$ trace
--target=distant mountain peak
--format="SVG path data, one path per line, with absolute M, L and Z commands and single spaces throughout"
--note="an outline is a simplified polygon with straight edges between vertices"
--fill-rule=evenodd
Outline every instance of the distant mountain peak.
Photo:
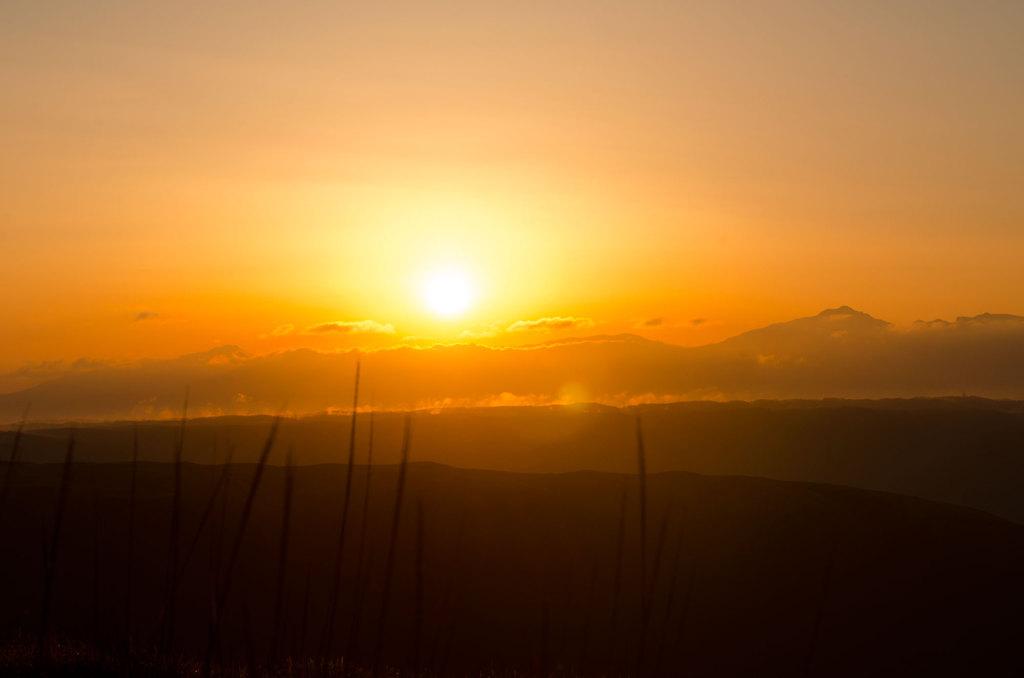
M 804 317 L 755 329 L 726 340 L 721 344 L 728 346 L 743 347 L 758 346 L 762 348 L 771 347 L 773 351 L 783 350 L 795 354 L 804 350 L 812 344 L 824 345 L 835 340 L 846 339 L 855 336 L 873 335 L 877 332 L 888 329 L 892 324 L 846 305 L 834 308 L 828 308 L 813 316 Z
M 825 309 L 815 316 L 793 320 L 782 325 L 799 326 L 812 326 L 824 324 L 823 329 L 833 328 L 840 324 L 844 330 L 874 330 L 887 328 L 892 325 L 887 321 L 876 318 L 865 312 L 857 310 L 847 305 L 843 305 L 836 308 Z
M 886 322 L 875 318 L 869 314 L 855 309 L 847 305 L 843 305 L 835 308 L 830 308 L 823 310 L 814 317 L 820 318 L 835 319 L 855 318 L 877 322 Z

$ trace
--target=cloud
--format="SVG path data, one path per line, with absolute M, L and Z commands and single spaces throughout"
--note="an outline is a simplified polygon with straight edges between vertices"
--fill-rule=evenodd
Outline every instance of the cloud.
M 640 323 L 640 326 L 645 327 L 657 327 L 663 325 L 666 321 L 666 319 L 662 317 L 656 317 L 645 320 Z
M 96 360 L 84 357 L 80 357 L 71 364 L 71 370 L 80 370 L 78 371 L 96 369 L 109 366 L 111 362 L 102 360 Z
M 271 332 L 258 335 L 258 339 L 263 340 L 273 337 L 287 336 L 293 333 L 295 329 L 294 325 L 290 324 L 285 324 L 274 328 Z
M 1010 314 L 1001 314 L 984 313 L 972 317 L 960 316 L 953 322 L 942 319 L 937 319 L 929 321 L 923 321 L 919 320 L 914 322 L 912 329 L 923 330 L 954 328 L 964 329 L 969 328 L 985 328 L 1016 329 L 1024 321 L 1024 317 Z
M 702 325 L 708 322 L 707 318 L 699 317 L 691 320 L 691 325 L 696 326 Z
M 44 361 L 33 363 L 27 363 L 3 376 L 14 376 L 31 378 L 40 377 L 51 377 L 71 371 L 89 371 L 113 365 L 108 361 L 91 359 L 83 357 L 70 363 L 60 360 Z
M 595 321 L 589 318 L 563 317 L 545 317 L 533 320 L 518 321 L 508 326 L 505 330 L 510 332 L 523 331 L 546 331 L 594 327 Z
M 371 320 L 363 320 L 361 321 L 337 321 L 321 323 L 307 327 L 304 332 L 307 334 L 321 334 L 330 333 L 353 334 L 394 334 L 395 330 L 394 326 L 390 324 L 384 324 Z
M 26 363 L 11 372 L 0 373 L 0 394 L 14 392 L 73 372 L 84 373 L 113 365 L 108 361 L 94 360 L 82 357 L 70 363 L 63 360 L 44 361 L 32 363 Z
M 459 340 L 471 340 L 493 338 L 502 332 L 502 328 L 498 325 L 494 323 L 479 325 L 472 328 L 463 330 L 459 336 Z
M 151 311 L 144 310 L 140 312 L 135 316 L 134 321 L 136 322 L 155 319 L 159 317 L 158 313 Z
M 27 363 L 8 374 L 27 377 L 50 376 L 68 369 L 63 360 L 42 361 L 33 363 Z

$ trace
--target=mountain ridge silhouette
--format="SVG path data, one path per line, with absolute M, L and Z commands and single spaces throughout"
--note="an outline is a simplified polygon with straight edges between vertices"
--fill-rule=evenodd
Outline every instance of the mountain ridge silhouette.
M 16 420 L 29 404 L 35 417 L 46 419 L 171 418 L 179 412 L 186 387 L 190 387 L 196 415 L 274 413 L 286 407 L 297 414 L 348 407 L 356 357 L 362 359 L 364 387 L 374 391 L 377 405 L 387 408 L 418 408 L 594 402 L 617 405 L 684 400 L 719 400 L 926 397 L 968 394 L 992 398 L 1024 398 L 1024 317 L 987 313 L 938 324 L 934 321 L 903 329 L 843 304 L 810 316 L 757 328 L 711 345 L 684 347 L 630 334 L 581 336 L 511 348 L 462 343 L 425 348 L 397 347 L 366 351 L 322 352 L 304 348 L 254 356 L 233 344 L 168 359 L 106 365 L 89 361 L 26 389 L 0 395 L 0 422 Z

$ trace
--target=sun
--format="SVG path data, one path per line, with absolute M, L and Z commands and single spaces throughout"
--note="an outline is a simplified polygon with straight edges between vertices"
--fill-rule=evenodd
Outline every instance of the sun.
M 437 271 L 426 277 L 423 289 L 423 297 L 429 309 L 440 316 L 449 317 L 458 316 L 467 310 L 473 300 L 473 288 L 468 278 L 456 271 Z

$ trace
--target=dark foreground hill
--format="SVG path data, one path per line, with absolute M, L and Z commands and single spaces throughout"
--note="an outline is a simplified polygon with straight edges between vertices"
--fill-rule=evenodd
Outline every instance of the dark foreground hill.
M 398 525 L 391 594 L 385 607 L 383 593 L 399 471 L 395 466 L 373 467 L 365 549 L 358 559 L 367 468 L 355 469 L 333 641 L 323 641 L 344 497 L 345 467 L 336 465 L 296 468 L 281 614 L 276 618 L 285 468 L 266 467 L 223 610 L 223 662 L 258 665 L 274 655 L 274 629 L 279 627 L 278 658 L 344 654 L 356 663 L 370 662 L 380 642 L 382 664 L 451 675 L 478 670 L 653 675 L 1018 675 L 1024 666 L 1018 647 L 1024 630 L 1024 528 L 976 511 L 888 494 L 825 485 L 678 473 L 649 475 L 646 538 L 642 538 L 638 476 L 590 472 L 538 475 L 463 470 L 422 462 L 410 465 Z M 84 640 L 99 648 L 121 648 L 129 631 L 139 647 L 154 642 L 167 589 L 174 474 L 172 464 L 139 464 L 133 554 L 128 558 L 131 464 L 76 465 L 56 559 L 51 624 L 55 637 Z M 177 589 L 170 651 L 204 657 L 217 572 L 224 572 L 255 466 L 230 466 L 225 491 L 216 492 L 224 466 L 183 466 Z M 18 465 L 0 521 L 0 625 L 4 638 L 35 637 L 43 596 L 43 542 L 53 528 L 61 465 Z
M 707 474 L 745 475 L 837 484 L 898 493 L 977 508 L 1024 523 L 1024 403 L 956 398 L 913 400 L 728 403 L 683 403 L 620 409 L 599 406 L 453 409 L 416 413 L 414 459 L 462 467 L 534 473 L 585 470 L 631 472 L 636 469 L 632 454 L 635 415 L 641 415 L 647 439 L 649 469 L 653 471 L 688 471 Z M 230 448 L 234 461 L 256 461 L 271 419 L 264 417 L 222 417 L 189 421 L 185 437 L 185 460 L 201 463 L 224 460 Z M 138 426 L 144 460 L 170 461 L 180 424 L 165 422 L 95 424 L 78 428 L 79 459 L 95 461 L 124 461 L 130 459 L 134 429 Z M 335 463 L 346 459 L 350 417 L 321 416 L 283 420 L 279 448 L 270 463 L 283 464 L 285 448 L 292 446 L 300 464 Z M 63 427 L 31 429 L 22 442 L 22 459 L 57 462 L 62 457 L 70 429 Z M 376 415 L 377 457 L 382 463 L 397 463 L 403 414 L 387 413 Z M 365 460 L 370 416 L 361 414 L 357 426 L 358 459 Z M 14 432 L 0 433 L 0 459 L 9 455 Z

